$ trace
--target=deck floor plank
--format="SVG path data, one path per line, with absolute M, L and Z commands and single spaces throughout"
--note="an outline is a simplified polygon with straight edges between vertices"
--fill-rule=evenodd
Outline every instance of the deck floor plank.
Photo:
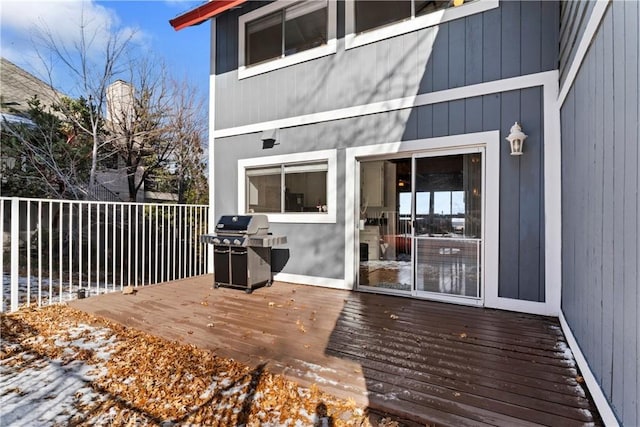
M 553 318 L 390 296 L 276 282 L 273 286 L 258 289 L 249 295 L 238 289 L 226 288 L 213 289 L 211 275 L 138 288 L 134 295 L 110 294 L 73 301 L 74 307 L 167 339 L 193 344 L 254 367 L 266 362 L 270 372 L 282 374 L 306 386 L 314 384 L 328 392 L 416 422 L 443 425 L 498 425 L 511 426 L 600 424 L 594 404 L 577 380 L 578 372 L 557 320 Z

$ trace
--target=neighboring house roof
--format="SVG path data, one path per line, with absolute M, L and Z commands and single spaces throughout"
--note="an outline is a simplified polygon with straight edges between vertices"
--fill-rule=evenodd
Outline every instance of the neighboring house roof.
M 2 104 L 0 107 L 0 112 L 19 113 L 25 113 L 29 110 L 28 101 L 35 95 L 39 98 L 42 103 L 46 105 L 51 105 L 53 100 L 62 95 L 48 84 L 41 80 L 4 58 L 0 58 L 0 96 Z
M 12 114 L 1 112 L 0 113 L 0 125 L 6 122 L 9 123 L 20 123 L 25 125 L 34 126 L 35 126 L 33 122 L 29 119 L 28 118 Z
M 187 27 L 201 24 L 205 21 L 241 4 L 246 2 L 246 0 L 212 0 L 208 2 L 182 14 L 169 21 L 172 27 L 177 31 Z

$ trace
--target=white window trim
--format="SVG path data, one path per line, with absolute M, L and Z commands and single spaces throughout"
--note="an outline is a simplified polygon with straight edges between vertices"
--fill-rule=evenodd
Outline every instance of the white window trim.
M 499 7 L 499 0 L 476 0 L 475 2 L 457 7 L 453 7 L 431 13 L 358 34 L 355 33 L 355 0 L 346 0 L 345 7 L 345 24 L 346 28 L 345 43 L 345 49 L 350 49 L 389 38 L 437 25 L 446 22 L 486 11 L 495 8 Z
M 328 0 L 328 23 L 327 44 L 288 56 L 251 66 L 245 66 L 245 33 L 246 23 L 291 5 L 293 3 L 289 0 L 278 0 L 265 6 L 240 16 L 239 18 L 238 35 L 239 46 L 238 53 L 238 79 L 242 79 L 311 60 L 336 53 L 337 49 L 337 8 L 336 4 L 337 0 Z
M 317 151 L 271 156 L 238 160 L 238 212 L 246 213 L 246 168 L 294 163 L 326 161 L 328 166 L 327 177 L 327 213 L 267 213 L 269 221 L 275 223 L 336 223 L 337 205 L 337 150 L 321 150 Z
M 402 153 L 408 155 L 421 152 L 441 152 L 446 153 L 461 149 L 468 151 L 476 147 L 483 147 L 485 151 L 484 182 L 485 190 L 483 228 L 484 247 L 483 251 L 484 267 L 482 298 L 478 299 L 467 299 L 467 303 L 473 305 L 481 305 L 483 300 L 485 306 L 491 307 L 498 297 L 499 245 L 499 187 L 500 153 L 500 132 L 496 130 L 483 132 L 380 144 L 346 148 L 345 186 L 345 284 L 350 288 L 355 288 L 357 269 L 356 249 L 359 238 L 357 233 L 359 217 L 356 201 L 358 197 L 358 162 L 380 156 Z M 432 299 L 459 303 L 464 300 L 458 297 L 440 296 Z M 421 292 L 412 296 L 424 298 L 425 294 Z M 546 303 L 536 303 L 541 306 Z

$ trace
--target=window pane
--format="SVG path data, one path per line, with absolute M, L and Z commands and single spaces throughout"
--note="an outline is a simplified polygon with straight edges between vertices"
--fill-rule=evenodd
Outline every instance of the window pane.
M 427 215 L 430 213 L 431 193 L 429 192 L 416 192 L 416 215 Z
M 424 15 L 441 9 L 447 8 L 449 4 L 449 0 L 443 1 L 415 0 L 415 16 Z
M 356 33 L 360 33 L 369 30 L 389 24 L 407 19 L 411 17 L 411 0 L 355 0 L 355 23 Z
M 246 52 L 245 65 L 249 65 L 256 64 L 271 59 L 282 57 L 282 10 L 247 23 L 246 26 Z
M 286 9 L 285 34 L 285 55 L 290 55 L 302 51 L 326 44 L 327 40 L 327 29 L 328 25 L 327 14 L 327 2 L 313 1 L 298 4 Z
M 285 173 L 285 212 L 327 212 L 327 171 L 311 171 L 307 172 Z
M 247 171 L 246 209 L 248 213 L 254 212 L 257 213 L 281 213 L 281 174 L 261 174 L 255 173 L 260 170 Z

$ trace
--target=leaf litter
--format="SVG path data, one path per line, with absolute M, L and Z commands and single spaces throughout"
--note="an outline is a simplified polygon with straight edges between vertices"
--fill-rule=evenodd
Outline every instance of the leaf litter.
M 3 426 L 20 425 L 66 425 L 117 426 L 132 425 L 167 426 L 186 425 L 219 426 L 319 426 L 328 424 L 335 426 L 402 426 L 397 420 L 372 413 L 356 404 L 353 399 L 340 399 L 323 392 L 315 384 L 306 389 L 280 375 L 271 374 L 264 365 L 252 368 L 191 345 L 166 340 L 59 304 L 41 308 L 27 308 L 14 313 L 0 315 L 2 339 L 0 345 L 0 403 L 3 409 L 0 421 Z

